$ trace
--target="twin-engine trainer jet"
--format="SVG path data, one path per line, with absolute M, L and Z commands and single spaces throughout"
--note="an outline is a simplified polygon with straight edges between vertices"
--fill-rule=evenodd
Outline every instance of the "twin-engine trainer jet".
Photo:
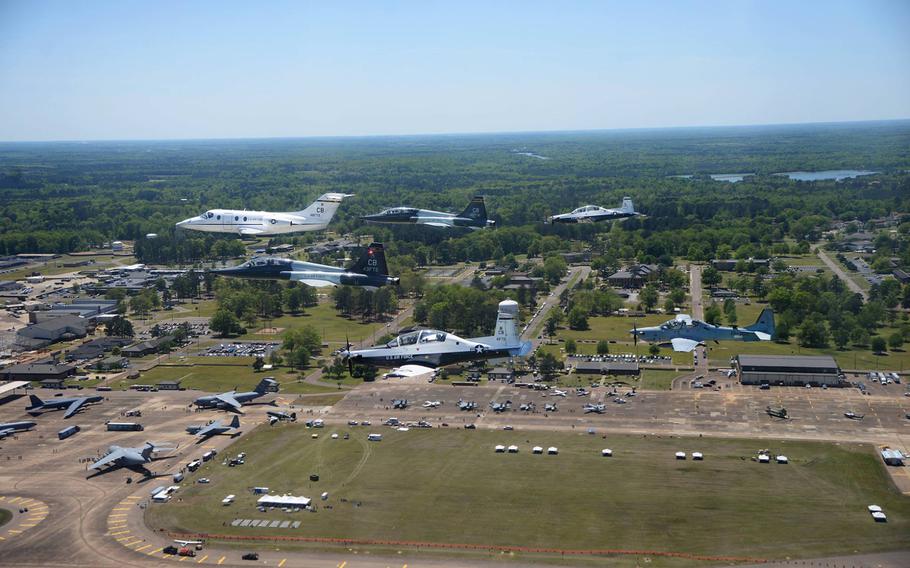
M 449 213 L 406 207 L 397 207 L 385 210 L 376 214 L 362 216 L 361 219 L 369 222 L 385 224 L 414 224 L 446 229 L 462 228 L 472 230 L 495 226 L 495 221 L 487 219 L 487 215 L 483 196 L 475 196 L 464 211 L 458 215 Z
M 499 303 L 499 311 L 493 336 L 465 339 L 444 331 L 424 329 L 403 334 L 384 345 L 355 350 L 348 348 L 340 352 L 341 356 L 348 360 L 349 364 L 363 364 L 380 367 L 393 367 L 402 365 L 416 371 L 429 372 L 438 367 L 462 362 L 503 357 L 524 356 L 531 350 L 531 342 L 521 342 L 516 329 L 516 321 L 518 310 L 518 304 L 510 299 Z
M 63 418 L 65 419 L 69 418 L 78 412 L 85 404 L 100 402 L 103 400 L 103 396 L 98 396 L 67 398 L 59 398 L 47 401 L 42 401 L 37 395 L 30 395 L 30 405 L 26 409 L 31 415 L 35 416 L 46 410 L 56 410 L 66 408 Z
M 322 230 L 326 228 L 344 198 L 353 194 L 327 193 L 322 195 L 312 204 L 304 210 L 293 212 L 276 212 L 223 209 L 215 209 L 207 211 L 197 217 L 190 218 L 177 223 L 176 228 L 207 232 L 233 234 L 252 237 L 278 235 L 301 232 Z
M 202 408 L 216 408 L 241 413 L 241 408 L 243 404 L 261 397 L 273 391 L 278 383 L 273 378 L 263 378 L 253 391 L 243 392 L 229 391 L 221 394 L 204 396 L 197 398 L 194 402 L 195 405 Z
M 640 338 L 646 341 L 659 343 L 664 342 L 670 342 L 675 351 L 690 352 L 706 341 L 734 340 L 743 341 L 768 341 L 772 339 L 775 329 L 773 310 L 766 308 L 761 313 L 755 324 L 744 328 L 719 326 L 692 319 L 689 315 L 681 314 L 659 326 L 630 329 L 636 341 Z
M 201 443 L 213 436 L 221 434 L 230 433 L 232 436 L 239 433 L 240 423 L 239 416 L 235 415 L 230 423 L 224 425 L 221 420 L 216 420 L 204 426 L 190 426 L 185 429 L 188 433 L 196 436 L 200 441 L 196 443 Z
M 326 265 L 275 257 L 256 257 L 236 267 L 213 270 L 218 275 L 255 279 L 285 279 L 300 282 L 307 285 L 317 287 L 348 285 L 374 290 L 384 285 L 398 285 L 399 277 L 389 277 L 382 243 L 372 243 L 358 260 L 347 270 Z
M 121 468 L 126 468 L 143 474 L 150 478 L 151 474 L 144 466 L 153 461 L 152 454 L 161 451 L 169 451 L 174 448 L 167 448 L 156 445 L 150 442 L 146 442 L 143 446 L 133 448 L 114 445 L 110 446 L 108 453 L 93 463 L 89 468 L 99 470 L 107 466 L 112 469 Z
M 547 220 L 551 223 L 572 223 L 595 222 L 617 220 L 643 215 L 635 210 L 631 197 L 624 197 L 619 208 L 611 209 L 593 205 L 587 205 L 577 208 L 571 212 L 552 216 Z

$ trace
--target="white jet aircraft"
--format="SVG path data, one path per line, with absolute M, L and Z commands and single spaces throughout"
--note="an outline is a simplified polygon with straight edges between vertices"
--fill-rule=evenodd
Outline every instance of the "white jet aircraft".
M 294 212 L 277 212 L 224 209 L 212 209 L 196 217 L 190 218 L 177 223 L 176 228 L 207 232 L 233 234 L 252 237 L 278 235 L 301 232 L 322 230 L 326 228 L 345 197 L 351 197 L 353 194 L 333 193 L 325 193 L 306 209 Z

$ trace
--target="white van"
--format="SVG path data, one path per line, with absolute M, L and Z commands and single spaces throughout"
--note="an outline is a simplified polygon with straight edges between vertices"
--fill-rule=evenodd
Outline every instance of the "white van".
M 368 440 L 371 441 L 377 441 L 377 442 L 382 440 L 382 434 L 380 434 L 372 433 L 368 435 Z

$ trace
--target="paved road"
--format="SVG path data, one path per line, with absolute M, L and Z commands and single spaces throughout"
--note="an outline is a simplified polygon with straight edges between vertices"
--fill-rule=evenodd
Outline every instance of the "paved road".
M 701 265 L 692 264 L 690 267 L 690 294 L 691 316 L 695 319 L 704 321 L 704 307 L 702 285 L 701 281 L 702 269 Z M 675 390 L 682 387 L 683 383 L 687 384 L 693 380 L 697 375 L 706 375 L 708 372 L 708 365 L 707 348 L 699 345 L 693 353 L 697 354 L 698 359 L 693 373 L 675 378 L 671 385 L 671 390 Z
M 823 263 L 837 275 L 847 286 L 850 290 L 861 295 L 864 300 L 868 300 L 868 293 L 864 290 L 853 280 L 849 276 L 844 270 L 839 263 L 830 258 L 819 246 L 816 246 L 814 250 Z
M 591 271 L 590 266 L 576 266 L 570 268 L 567 278 L 551 291 L 552 293 L 545 298 L 534 320 L 529 326 L 526 331 L 521 334 L 521 339 L 532 341 L 532 352 L 536 351 L 542 341 L 538 337 L 539 333 L 535 335 L 535 331 L 542 328 L 539 327 L 541 322 L 545 322 L 549 314 L 550 310 L 554 308 L 559 309 L 559 298 L 563 291 L 571 284 L 573 287 L 587 278 Z

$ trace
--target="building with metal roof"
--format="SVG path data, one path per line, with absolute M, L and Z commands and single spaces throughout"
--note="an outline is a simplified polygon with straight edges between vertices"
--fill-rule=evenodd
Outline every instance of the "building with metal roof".
M 781 386 L 803 386 L 807 385 L 837 387 L 846 385 L 846 380 L 834 358 L 830 356 L 784 356 L 750 355 L 743 354 L 736 357 L 737 373 L 742 384 L 753 385 L 767 384 Z

